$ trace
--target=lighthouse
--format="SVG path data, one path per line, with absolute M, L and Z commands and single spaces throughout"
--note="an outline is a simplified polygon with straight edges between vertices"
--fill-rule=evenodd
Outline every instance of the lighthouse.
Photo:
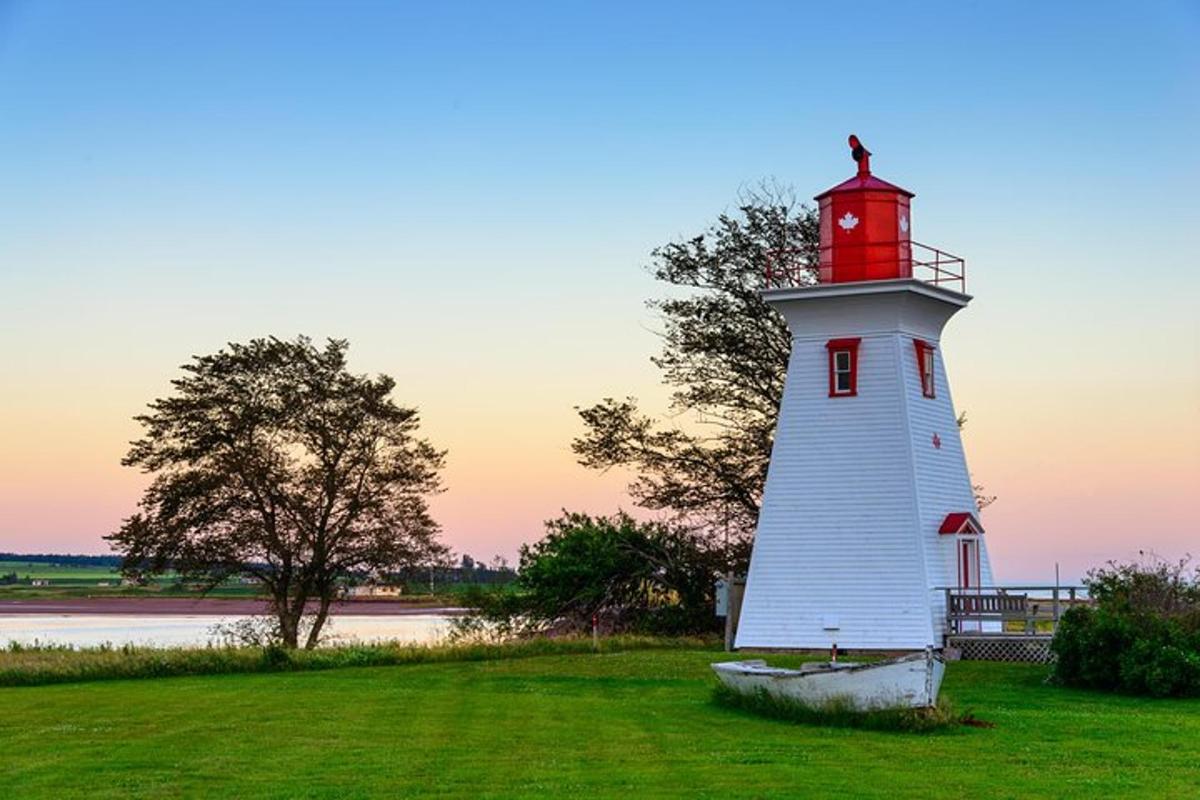
M 808 270 L 793 269 L 784 253 L 771 258 L 763 298 L 784 317 L 792 338 L 791 353 L 736 638 L 738 648 L 910 650 L 943 646 L 946 589 L 969 591 L 994 583 L 940 346 L 945 323 L 968 304 L 963 260 L 912 240 L 911 192 L 873 176 L 867 149 L 852 135 L 849 145 L 858 170 L 853 177 L 817 196 L 820 219 L 820 262 L 816 283 Z

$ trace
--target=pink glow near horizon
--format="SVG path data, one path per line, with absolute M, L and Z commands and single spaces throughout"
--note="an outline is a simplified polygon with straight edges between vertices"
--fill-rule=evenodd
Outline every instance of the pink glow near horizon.
M 1000 581 L 1052 581 L 1055 561 L 1061 565 L 1063 580 L 1076 580 L 1086 569 L 1110 559 L 1128 559 L 1145 550 L 1173 559 L 1197 550 L 1192 497 L 1200 481 L 1196 455 L 1197 423 L 1187 404 L 1193 388 L 1185 383 L 1155 403 L 1157 413 L 1128 419 L 1126 407 L 1140 396 L 1115 369 L 1112 384 L 1088 386 L 1088 394 L 1031 394 L 1020 400 L 1001 393 L 990 402 L 986 385 L 1010 370 L 1015 381 L 1022 364 L 1017 360 L 956 364 L 964 356 L 952 325 L 946 336 L 957 405 L 970 413 L 965 439 L 973 475 L 1000 499 L 982 515 Z M 512 561 L 519 545 L 540 537 L 543 523 L 564 508 L 605 514 L 631 505 L 623 493 L 624 474 L 595 474 L 576 465 L 568 443 L 578 429 L 566 392 L 522 398 L 519 387 L 509 387 L 483 407 L 441 394 L 425 413 L 427 436 L 450 450 L 445 492 L 432 505 L 453 548 L 486 560 L 499 553 Z M 81 404 L 75 422 L 58 427 L 7 428 L 3 433 L 8 444 L 0 461 L 0 506 L 4 512 L 0 550 L 105 552 L 101 538 L 133 509 L 146 477 L 117 464 L 127 442 L 138 430 L 131 420 L 106 418 L 112 404 L 105 403 L 103 417 Z M 645 394 L 655 397 L 657 389 L 647 384 Z

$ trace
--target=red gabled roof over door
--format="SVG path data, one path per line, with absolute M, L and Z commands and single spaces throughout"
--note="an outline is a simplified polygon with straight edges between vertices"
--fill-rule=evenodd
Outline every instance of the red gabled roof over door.
M 953 512 L 946 516 L 939 529 L 939 534 L 983 534 L 984 530 L 974 515 L 969 512 Z

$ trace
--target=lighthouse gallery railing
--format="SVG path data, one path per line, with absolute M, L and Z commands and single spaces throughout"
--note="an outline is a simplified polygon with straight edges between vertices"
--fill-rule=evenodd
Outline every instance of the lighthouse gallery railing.
M 918 242 L 917 241 L 889 243 L 910 246 L 910 273 L 912 277 L 935 286 L 942 286 L 966 293 L 966 264 L 963 258 Z M 765 273 L 766 288 L 792 288 L 817 285 L 819 267 L 810 261 L 811 251 L 798 248 L 787 248 L 767 252 Z M 881 261 L 877 263 L 896 263 Z

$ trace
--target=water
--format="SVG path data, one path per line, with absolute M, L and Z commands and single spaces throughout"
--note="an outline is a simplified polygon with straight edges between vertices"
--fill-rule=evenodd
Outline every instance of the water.
M 220 636 L 213 631 L 215 625 L 227 626 L 248 618 L 234 615 L 172 615 L 160 614 L 141 616 L 109 614 L 20 614 L 16 615 L 0 615 L 0 647 L 14 641 L 28 646 L 34 643 L 92 647 L 107 644 L 121 646 L 126 644 L 155 647 L 203 646 L 222 643 Z M 450 630 L 451 617 L 437 614 L 403 614 L 405 615 L 333 616 L 325 625 L 322 644 L 340 644 L 391 640 L 416 644 L 431 644 L 444 640 Z

